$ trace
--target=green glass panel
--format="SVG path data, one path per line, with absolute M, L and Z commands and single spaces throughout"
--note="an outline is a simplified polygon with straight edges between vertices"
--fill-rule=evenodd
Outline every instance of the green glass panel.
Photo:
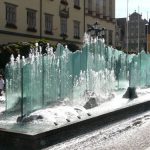
M 23 66 L 23 114 L 28 114 L 28 113 L 33 111 L 34 110 L 41 108 L 43 104 L 43 94 L 42 96 L 43 88 L 43 79 L 42 70 L 43 72 L 42 65 L 42 56 L 38 56 L 40 57 L 35 58 L 34 62 L 30 63 L 27 64 Z
M 12 111 L 16 111 L 16 110 L 20 109 L 19 104 L 19 103 L 21 96 L 21 68 L 20 64 L 19 64 L 15 62 L 12 63 L 14 64 L 8 64 L 6 67 L 6 100 L 7 98 L 6 105 L 6 109 Z
M 34 110 L 49 106 L 53 103 L 57 103 L 67 98 L 71 100 L 74 99 L 83 99 L 85 92 L 89 90 L 100 95 L 108 95 L 114 90 L 116 90 L 117 85 L 118 90 L 123 88 L 132 87 L 145 87 L 150 86 L 150 82 L 149 78 L 150 74 L 150 66 L 148 62 L 150 61 L 150 57 L 143 51 L 137 55 L 128 55 L 123 52 L 107 46 L 99 40 L 89 44 L 85 44 L 81 50 L 73 53 L 66 48 L 68 47 L 64 47 L 59 43 L 54 54 L 40 55 L 37 51 L 28 58 L 21 61 L 13 61 L 6 66 L 6 89 L 7 101 L 6 110 L 18 110 L 23 115 L 28 114 Z

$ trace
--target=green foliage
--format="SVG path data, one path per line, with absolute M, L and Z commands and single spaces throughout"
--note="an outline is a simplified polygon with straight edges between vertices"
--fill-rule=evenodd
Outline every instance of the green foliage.
M 68 49 L 73 52 L 74 52 L 78 50 L 80 50 L 79 46 L 78 46 L 73 43 L 67 43 Z
M 23 56 L 28 57 L 28 56 L 30 52 L 30 48 L 35 48 L 35 43 L 39 43 L 40 46 L 42 46 L 42 53 L 46 53 L 45 48 L 48 45 L 46 44 L 50 42 L 49 41 L 44 39 L 39 39 L 39 40 L 28 42 L 22 42 L 12 43 L 0 45 L 0 69 L 4 69 L 6 64 L 9 63 L 11 54 L 13 54 L 15 58 L 18 56 L 19 53 L 22 57 Z M 50 43 L 50 46 L 54 47 L 55 50 L 56 46 L 55 45 L 51 45 Z
M 28 56 L 30 52 L 30 48 L 35 48 L 35 43 L 38 43 L 42 48 L 42 52 L 43 54 L 46 53 L 45 49 L 47 45 L 48 42 L 49 44 L 49 41 L 45 39 L 37 39 L 39 40 L 28 42 L 22 42 L 12 43 L 0 45 L 0 69 L 4 69 L 6 64 L 9 63 L 11 55 L 12 53 L 16 59 L 19 53 L 22 56 L 28 57 Z M 76 45 L 72 43 L 65 43 L 67 44 L 69 49 L 73 52 L 79 49 L 80 48 Z M 54 45 L 50 44 L 50 46 L 54 48 L 54 52 L 56 49 L 56 45 Z

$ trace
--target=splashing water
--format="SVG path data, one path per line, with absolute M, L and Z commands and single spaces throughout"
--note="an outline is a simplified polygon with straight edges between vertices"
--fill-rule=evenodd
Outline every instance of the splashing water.
M 150 59 L 149 55 L 145 54 L 145 52 L 142 52 L 138 55 L 128 55 L 111 47 L 106 46 L 103 39 L 93 39 L 87 34 L 85 34 L 84 45 L 82 49 L 73 53 L 69 51 L 67 46 L 63 47 L 60 43 L 57 46 L 56 52 L 54 53 L 53 49 L 48 43 L 46 49 L 48 55 L 42 55 L 42 49 L 36 42 L 35 49 L 31 49 L 31 53 L 30 53 L 28 58 L 24 58 L 20 59 L 20 55 L 15 59 L 12 54 L 10 63 L 6 67 L 6 83 L 7 105 L 7 110 L 14 110 L 22 108 L 22 115 L 28 114 L 34 110 L 47 107 L 55 103 L 61 102 L 66 98 L 74 105 L 83 105 L 91 98 L 87 98 L 86 91 L 93 93 L 100 103 L 104 102 L 111 99 L 110 97 L 115 90 L 125 89 L 129 86 L 134 87 L 144 87 L 150 85 L 149 78 L 150 71 L 150 67 L 147 63 Z

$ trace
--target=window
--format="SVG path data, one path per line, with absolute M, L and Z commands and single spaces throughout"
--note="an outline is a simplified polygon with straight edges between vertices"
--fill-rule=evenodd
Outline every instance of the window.
M 130 42 L 134 44 L 134 40 L 130 40 L 132 41 Z
M 14 28 L 18 28 L 16 26 L 16 8 L 17 6 L 12 4 L 6 3 L 6 27 Z
M 103 13 L 105 17 L 106 15 L 106 0 L 104 0 L 103 3 Z
M 49 14 L 45 14 L 45 33 L 48 34 L 54 34 L 52 33 L 53 25 L 53 15 Z
M 91 14 L 92 14 L 92 0 L 88 0 L 88 13 Z
M 96 0 L 96 14 L 99 14 L 100 12 L 100 0 Z
M 78 21 L 74 21 L 74 38 L 79 39 L 80 39 L 80 22 Z
M 36 32 L 36 11 L 31 9 L 27 9 L 27 23 L 28 27 L 27 30 L 32 32 Z
M 68 4 L 67 0 L 61 0 L 61 4 L 68 5 Z
M 61 36 L 63 36 L 67 35 L 67 18 L 60 18 L 61 28 Z
M 112 17 L 113 11 L 112 7 L 113 8 L 112 0 L 109 0 L 109 16 Z
M 80 0 L 74 0 L 74 8 L 80 9 Z

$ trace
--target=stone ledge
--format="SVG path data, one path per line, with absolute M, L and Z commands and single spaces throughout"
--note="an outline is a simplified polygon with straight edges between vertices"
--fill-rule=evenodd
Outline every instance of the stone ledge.
M 10 146 L 10 150 L 27 150 L 25 149 L 32 150 L 38 150 L 42 148 L 46 148 L 47 147 L 66 140 L 72 138 L 76 136 L 81 135 L 86 133 L 103 127 L 106 125 L 122 120 L 146 111 L 150 110 L 150 101 L 149 101 L 127 107 L 120 109 L 95 117 L 79 122 L 65 126 L 49 131 L 38 134 L 33 135 L 23 134 L 5 130 L 6 129 L 0 129 L 0 146 L 4 146 L 5 147 L 9 150 L 9 146 Z

